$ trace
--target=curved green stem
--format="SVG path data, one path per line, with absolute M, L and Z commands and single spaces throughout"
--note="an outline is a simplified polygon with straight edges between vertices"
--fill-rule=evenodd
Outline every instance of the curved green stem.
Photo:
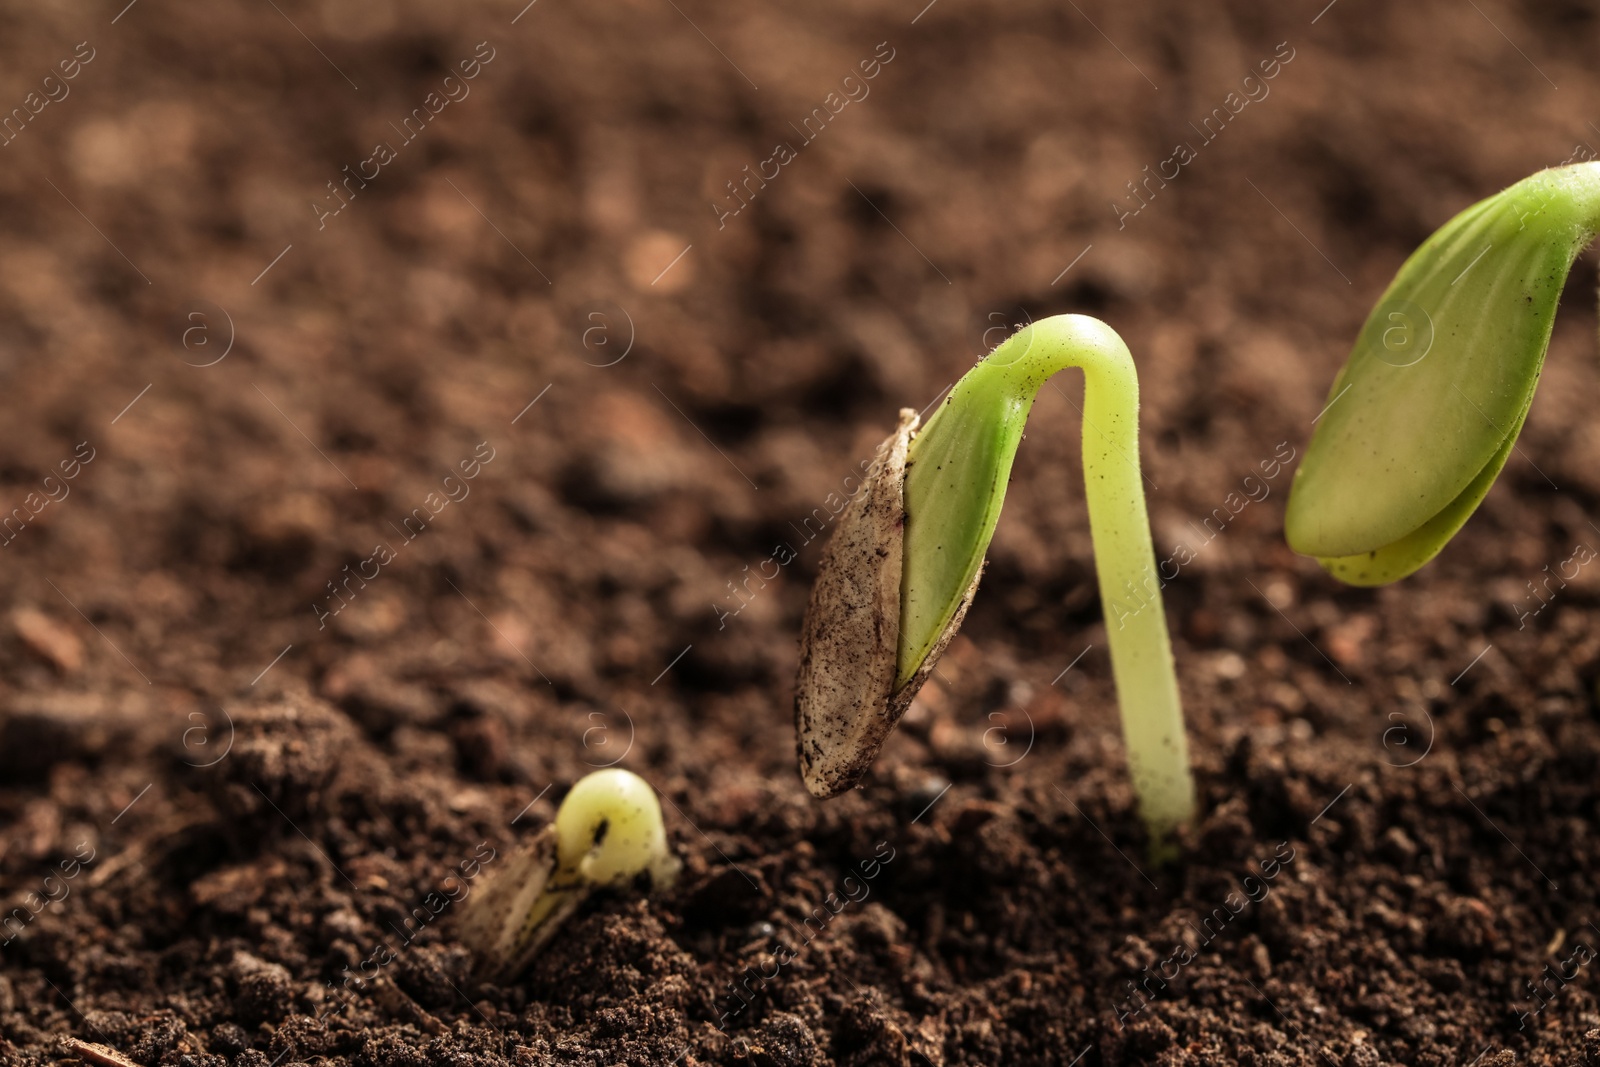
M 909 681 L 950 622 L 981 567 L 1000 512 L 1012 464 L 1033 401 L 1047 379 L 1065 368 L 1078 367 L 1085 373 L 1082 442 L 1085 488 L 1096 566 L 1131 773 L 1142 816 L 1155 842 L 1193 817 L 1195 802 L 1182 715 L 1144 496 L 1138 449 L 1139 385 L 1130 351 L 1110 326 L 1087 316 L 1067 315 L 1040 320 L 1011 337 L 964 377 L 910 446 L 905 484 L 906 529 L 897 684 Z

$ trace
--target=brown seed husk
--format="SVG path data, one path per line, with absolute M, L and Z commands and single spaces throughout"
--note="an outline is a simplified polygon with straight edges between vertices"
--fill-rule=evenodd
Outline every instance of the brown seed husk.
M 498 982 L 516 978 L 589 893 L 588 887 L 581 886 L 551 891 L 554 898 L 537 916 L 533 912 L 535 902 L 544 894 L 557 867 L 557 832 L 553 823 L 505 859 L 500 870 L 491 873 L 487 884 L 478 888 L 464 904 L 457 932 L 458 939 L 473 951 L 477 961 L 476 980 Z
M 863 776 L 962 622 L 981 575 L 975 577 L 943 634 L 910 680 L 896 691 L 900 604 L 905 520 L 904 489 L 907 449 L 920 419 L 915 411 L 902 408 L 898 428 L 879 446 L 866 478 L 841 515 L 833 535 L 824 550 L 802 628 L 800 662 L 796 691 L 796 723 L 799 770 L 809 792 L 825 800 L 848 791 Z

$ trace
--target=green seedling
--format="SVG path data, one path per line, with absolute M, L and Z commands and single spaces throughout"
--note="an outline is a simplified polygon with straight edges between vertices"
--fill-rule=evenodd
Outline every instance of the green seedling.
M 1405 578 L 1433 558 L 1468 519 L 1499 476 L 1526 418 L 1549 344 L 1557 303 L 1574 260 L 1600 229 L 1600 163 L 1585 163 L 1542 171 L 1465 210 L 1443 225 L 1408 258 L 1367 320 L 1333 388 L 1292 486 L 1286 512 L 1286 537 L 1294 551 L 1317 558 L 1331 574 L 1352 585 L 1377 586 Z
M 853 495 L 822 558 L 804 624 L 796 704 L 799 765 L 809 791 L 821 798 L 837 796 L 859 781 L 957 630 L 976 590 L 1025 424 L 1038 391 L 1053 374 L 1073 366 L 1085 374 L 1082 436 L 1085 492 L 1113 668 L 1133 780 L 1143 818 L 1155 842 L 1191 819 L 1195 804 L 1183 723 L 1141 479 L 1138 445 L 1138 382 L 1130 352 L 1112 328 L 1093 318 L 1065 314 L 1030 324 L 997 347 L 955 385 L 949 397 L 919 433 L 917 413 L 902 410 L 899 427 L 880 447 L 866 479 Z
M 478 978 L 491 982 L 512 979 L 524 969 L 560 926 L 595 889 L 626 884 L 648 871 L 653 886 L 671 885 L 681 865 L 668 848 L 660 807 L 652 786 L 633 773 L 615 767 L 589 774 L 575 784 L 559 807 L 554 821 L 514 856 L 464 907 L 459 936 L 478 957 Z

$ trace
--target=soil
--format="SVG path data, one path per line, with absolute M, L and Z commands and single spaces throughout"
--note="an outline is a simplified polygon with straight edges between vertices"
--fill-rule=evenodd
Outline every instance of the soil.
M 17 108 L 0 151 L 0 506 L 9 511 L 0 561 L 0 1053 L 7 1063 L 483 1065 L 1600 1064 L 1597 803 L 1600 568 L 1540 598 L 1546 575 L 1600 541 L 1593 263 L 1580 262 L 1518 454 L 1463 534 L 1413 580 L 1375 592 L 1342 588 L 1281 543 L 1282 506 L 1296 456 L 1365 314 L 1407 252 L 1453 212 L 1536 169 L 1594 153 L 1596 13 L 1580 3 L 1007 4 L 614 2 L 114 4 L 20 5 L 0 14 L 0 109 Z M 1196 551 L 1166 593 L 1204 811 L 1171 865 L 1149 864 L 1127 781 L 1080 487 L 1076 379 L 1043 391 L 967 625 L 859 790 L 826 804 L 809 798 L 796 773 L 791 703 L 800 620 L 836 495 L 905 407 L 927 405 L 1021 313 L 1099 314 L 1126 337 L 1142 369 L 1145 467 L 1158 552 Z M 430 896 L 471 868 L 486 877 L 546 823 L 573 780 L 613 762 L 653 782 L 685 870 L 674 888 L 594 896 L 519 981 L 485 987 Z

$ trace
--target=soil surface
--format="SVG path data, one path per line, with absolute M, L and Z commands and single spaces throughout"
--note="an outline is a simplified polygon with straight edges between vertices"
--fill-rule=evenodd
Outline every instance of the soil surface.
M 1541 167 L 1595 154 L 1600 18 L 1577 2 L 1010 3 L 413 2 L 12 4 L 0 19 L 0 360 L 0 538 L 0 1055 L 9 1064 L 617 1065 L 1600 1064 L 1597 802 L 1600 567 L 1542 598 L 1529 585 L 1600 544 L 1593 264 L 1580 262 L 1518 454 L 1461 536 L 1413 580 L 1377 592 L 1342 588 L 1280 541 L 1292 468 L 1361 321 L 1408 250 L 1458 209 Z M 1149 864 L 1127 779 L 1080 487 L 1076 375 L 1044 389 L 967 626 L 859 789 L 827 804 L 810 799 L 795 770 L 792 706 L 800 617 L 837 494 L 905 407 L 929 404 L 1016 319 L 1065 311 L 1099 314 L 1127 338 L 1142 371 L 1145 470 L 1158 553 L 1195 552 L 1166 594 L 1205 812 L 1170 866 Z M 435 894 L 470 868 L 490 878 L 586 771 L 616 763 L 657 787 L 684 872 L 674 888 L 591 898 L 519 981 L 483 987 Z

